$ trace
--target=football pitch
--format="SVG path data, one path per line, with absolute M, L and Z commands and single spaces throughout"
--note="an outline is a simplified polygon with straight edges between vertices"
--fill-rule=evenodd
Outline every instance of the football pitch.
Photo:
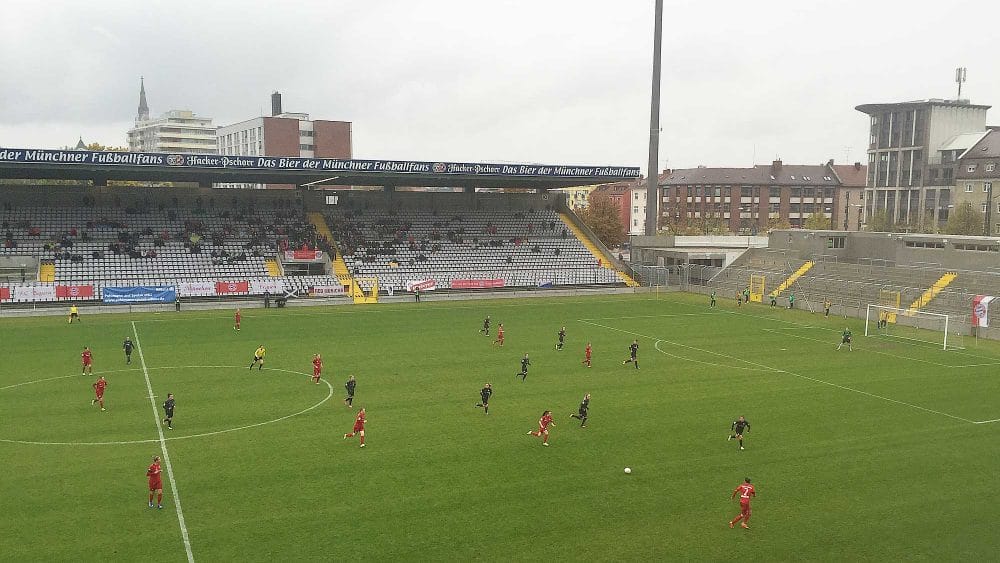
M 996 476 L 1000 455 L 1000 344 L 965 338 L 966 349 L 950 351 L 908 340 L 864 336 L 863 321 L 751 305 L 738 309 L 727 299 L 710 309 L 705 295 L 642 295 L 452 301 L 244 311 L 241 332 L 233 329 L 233 310 L 123 315 L 82 315 L 82 322 L 68 324 L 65 316 L 0 320 L 3 354 L 0 366 L 0 525 L 3 535 L 0 559 L 24 561 L 117 560 L 199 561 L 392 560 L 429 561 L 828 560 L 988 560 L 1000 553 L 1000 536 L 994 529 Z M 729 494 L 748 476 L 757 489 L 749 531 L 728 526 L 740 507 Z M 164 457 L 164 509 L 147 508 L 146 469 L 153 455 Z M 367 447 L 342 436 L 350 431 L 358 406 L 367 409 Z M 529 435 L 546 409 L 556 416 L 548 448 Z M 742 451 L 728 439 L 731 422 L 742 414 L 752 423 Z M 97 374 L 107 378 L 106 413 L 90 403 Z M 172 431 L 160 424 L 167 392 L 177 399 Z M 593 394 L 586 429 L 572 417 L 585 393 Z M 80 354 L 86 345 L 94 351 L 94 376 L 80 376 Z M 358 381 L 353 410 L 344 404 L 344 381 L 353 373 Z M 489 414 L 475 407 L 484 382 L 494 384 Z M 633 339 L 638 340 L 640 370 L 622 363 Z M 855 333 L 854 350 L 835 350 L 846 325 Z M 267 348 L 264 370 L 248 370 L 256 346 Z M 324 358 L 323 382 L 310 379 L 314 352 Z M 127 366 L 121 346 L 126 335 L 139 344 Z M 515 375 L 526 352 L 532 361 L 525 382 Z M 502 348 L 492 345 L 498 323 L 503 323 L 507 341 Z M 585 343 L 593 345 L 593 368 L 582 364 Z M 557 331 L 566 326 L 566 348 L 556 351 Z M 479 332 L 485 315 L 493 319 L 489 338 Z

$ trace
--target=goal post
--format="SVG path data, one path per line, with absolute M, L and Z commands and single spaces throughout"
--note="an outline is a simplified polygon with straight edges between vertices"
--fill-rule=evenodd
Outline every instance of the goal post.
M 765 291 L 765 285 L 766 277 L 762 275 L 757 275 L 751 274 L 749 284 L 749 300 L 753 302 L 762 303 Z
M 911 310 L 877 304 L 868 304 L 865 317 L 865 336 L 879 336 L 925 343 L 939 346 L 944 350 L 959 349 L 964 347 L 960 333 L 951 334 L 955 328 L 950 315 L 946 314 Z

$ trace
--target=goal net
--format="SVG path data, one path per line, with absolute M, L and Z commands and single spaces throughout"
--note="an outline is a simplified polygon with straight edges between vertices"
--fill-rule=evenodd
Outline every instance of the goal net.
M 762 303 L 764 295 L 766 277 L 762 275 L 756 275 L 750 274 L 749 290 L 749 299 L 753 302 Z
M 932 345 L 947 350 L 964 348 L 964 339 L 959 329 L 960 323 L 954 322 L 951 316 L 945 314 L 911 310 L 868 303 L 865 318 L 865 336 L 879 336 Z
M 878 305 L 885 307 L 898 309 L 900 306 L 901 292 L 896 290 L 879 289 Z M 896 313 L 885 312 L 886 320 L 890 323 L 895 323 L 896 317 Z

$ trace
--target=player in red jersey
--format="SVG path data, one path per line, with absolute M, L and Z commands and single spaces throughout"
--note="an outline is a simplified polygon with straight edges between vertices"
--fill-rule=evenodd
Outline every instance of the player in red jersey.
M 107 383 L 103 376 L 99 376 L 98 380 L 91 386 L 94 388 L 96 397 L 92 401 L 92 405 L 99 403 L 101 411 L 106 411 L 104 405 L 103 398 L 105 390 Z
M 154 493 L 157 497 L 157 508 L 162 510 L 162 499 L 163 495 L 160 462 L 159 456 L 153 456 L 152 463 L 147 470 L 147 474 L 149 485 L 149 503 L 148 505 L 151 509 L 154 505 L 153 503 Z
M 497 331 L 497 337 L 493 344 L 495 345 L 500 344 L 498 345 L 502 347 L 504 343 L 504 332 L 503 323 L 499 323 Z
M 545 410 L 538 422 L 539 428 L 537 432 L 529 432 L 526 434 L 543 438 L 542 446 L 549 446 L 548 440 L 549 432 L 549 427 L 555 425 L 555 424 L 550 410 Z
M 81 355 L 82 363 L 82 375 L 92 374 L 92 353 L 89 347 L 85 347 Z
M 241 319 L 241 312 L 239 308 L 235 310 L 234 321 L 234 330 L 239 331 L 240 331 Z
M 360 438 L 360 447 L 365 447 L 365 431 L 364 426 L 366 422 L 366 412 L 364 408 L 361 408 L 356 417 L 352 432 L 348 434 L 344 434 L 344 439 L 351 438 L 356 434 L 358 434 Z
M 313 367 L 313 377 L 314 383 L 319 384 L 321 375 L 322 367 L 322 360 L 320 354 L 315 354 L 312 361 Z
M 585 349 L 585 359 L 582 363 L 589 368 L 591 367 L 591 362 L 592 350 L 591 343 L 588 342 Z
M 736 523 L 742 520 L 741 527 L 745 529 L 750 529 L 748 524 L 751 514 L 750 499 L 755 496 L 755 488 L 751 483 L 751 479 L 747 476 L 744 483 L 738 486 L 732 493 L 731 498 L 736 498 L 737 494 L 739 495 L 741 513 L 729 523 L 730 528 L 734 527 Z

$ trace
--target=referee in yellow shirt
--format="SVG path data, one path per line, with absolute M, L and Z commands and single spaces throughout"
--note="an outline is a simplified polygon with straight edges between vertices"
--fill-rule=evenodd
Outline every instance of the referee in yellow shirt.
M 72 323 L 74 319 L 80 322 L 80 319 L 77 306 L 75 305 L 71 305 L 69 315 L 69 323 Z
M 252 362 L 249 367 L 251 371 L 256 364 L 260 372 L 264 363 L 264 359 L 266 352 L 265 348 L 262 344 L 254 351 L 254 358 Z

